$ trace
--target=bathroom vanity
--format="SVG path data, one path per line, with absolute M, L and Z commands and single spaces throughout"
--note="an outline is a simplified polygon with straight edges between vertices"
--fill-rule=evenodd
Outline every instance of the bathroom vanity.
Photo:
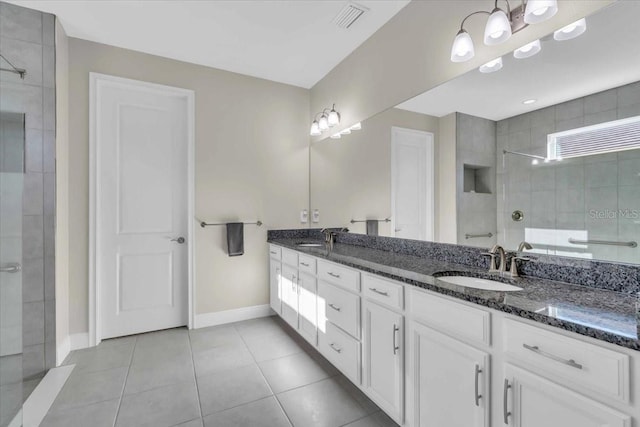
M 639 384 L 640 380 L 640 349 L 635 295 L 530 277 L 509 279 L 487 274 L 483 268 L 356 245 L 337 243 L 330 253 L 321 243 L 314 247 L 306 237 L 278 237 L 270 235 L 270 270 L 271 308 L 401 426 L 494 427 L 500 426 L 595 427 L 631 427 L 640 422 Z M 513 292 L 482 290 L 446 282 L 449 275 L 489 278 L 523 288 Z

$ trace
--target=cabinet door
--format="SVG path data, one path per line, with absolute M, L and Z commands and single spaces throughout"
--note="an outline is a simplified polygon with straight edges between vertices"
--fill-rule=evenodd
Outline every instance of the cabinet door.
M 281 261 L 272 259 L 270 261 L 270 305 L 273 310 L 280 315 L 282 311 L 281 284 Z
M 304 273 L 299 273 L 298 284 L 298 301 L 299 323 L 299 331 L 302 336 L 313 345 L 317 346 L 317 303 L 316 299 L 317 283 L 315 276 Z
M 499 416 L 506 425 L 517 427 L 631 427 L 631 420 L 629 416 L 572 391 L 532 373 L 509 364 L 505 364 L 505 381 L 502 385 L 503 411 Z
M 363 345 L 364 367 L 363 385 L 365 390 L 375 403 L 397 422 L 403 425 L 404 389 L 404 370 L 403 361 L 404 357 L 403 344 L 403 316 L 370 301 L 363 301 L 363 316 L 364 328 Z
M 489 427 L 490 394 L 489 385 L 490 374 L 489 358 L 488 354 L 411 320 L 407 337 L 409 357 L 407 381 L 407 399 L 408 417 L 413 427 Z M 535 427 L 552 427 L 542 424 Z
M 297 270 L 284 264 L 282 267 L 281 287 L 282 305 L 282 318 L 294 328 L 298 329 L 298 274 Z

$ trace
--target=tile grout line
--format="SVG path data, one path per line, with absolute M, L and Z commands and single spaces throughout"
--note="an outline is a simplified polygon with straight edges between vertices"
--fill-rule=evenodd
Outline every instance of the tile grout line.
M 192 364 L 192 369 L 194 380 L 196 392 L 196 396 L 198 405 L 198 409 L 202 425 L 204 425 L 204 416 L 202 410 L 202 402 L 201 404 L 197 373 L 196 375 L 195 361 L 192 347 L 191 336 L 190 330 L 187 329 L 187 333 L 189 342 L 189 350 L 191 358 Z
M 294 427 L 294 425 L 289 415 L 284 408 L 277 396 L 274 392 L 259 364 L 254 355 L 251 351 L 245 340 L 244 336 L 238 331 L 234 322 L 234 328 L 240 337 L 242 341 L 249 351 L 260 373 L 272 394 L 272 396 L 275 400 L 280 409 L 291 426 Z M 277 326 L 281 327 L 280 325 Z
M 119 416 L 122 403 L 127 382 L 136 348 L 138 344 L 138 337 L 136 337 L 134 343 L 133 349 L 130 356 L 129 363 L 127 367 L 127 372 L 125 376 L 125 379 L 123 384 L 121 393 L 113 423 L 113 427 L 115 427 Z

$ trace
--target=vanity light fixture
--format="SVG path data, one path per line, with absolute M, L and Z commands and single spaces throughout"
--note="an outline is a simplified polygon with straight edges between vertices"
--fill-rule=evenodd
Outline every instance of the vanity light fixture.
M 341 119 L 341 115 L 335 108 L 335 104 L 333 104 L 331 108 L 324 108 L 321 112 L 317 113 L 311 125 L 309 134 L 312 136 L 320 136 L 326 130 L 340 124 Z M 361 123 L 359 122 L 352 126 L 342 130 L 329 136 L 334 139 L 339 139 L 343 135 L 350 134 L 352 131 L 361 129 Z
M 503 68 L 503 64 L 502 57 L 499 57 L 495 59 L 486 63 L 479 67 L 479 71 L 483 73 L 490 73 L 498 71 Z
M 514 51 L 513 56 L 518 59 L 523 59 L 528 58 L 533 56 L 541 51 L 541 43 L 539 39 L 534 41 L 523 46 L 519 48 Z
M 586 30 L 586 20 L 587 19 L 583 18 L 558 30 L 554 32 L 554 39 L 557 41 L 564 41 L 573 39 L 583 34 Z
M 553 17 L 557 13 L 558 9 L 557 0 L 529 0 L 526 5 L 524 17 L 525 23 L 530 24 L 538 23 Z
M 538 101 L 535 99 L 528 99 L 522 102 L 525 105 L 529 105 L 534 103 Z
M 484 32 L 484 44 L 490 46 L 505 42 L 515 33 L 525 28 L 530 24 L 542 22 L 554 16 L 558 11 L 557 0 L 523 0 L 521 5 L 512 10 L 509 0 L 503 0 L 506 4 L 506 11 L 498 6 L 498 0 L 494 0 L 494 7 L 492 11 L 476 11 L 466 16 L 462 21 L 453 43 L 450 58 L 452 62 L 464 62 L 473 58 L 475 54 L 473 42 L 470 35 L 464 28 L 465 21 L 472 16 L 479 14 L 489 15 Z

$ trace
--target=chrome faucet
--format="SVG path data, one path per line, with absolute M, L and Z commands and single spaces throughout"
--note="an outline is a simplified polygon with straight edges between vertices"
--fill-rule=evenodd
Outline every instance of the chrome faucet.
M 483 255 L 491 256 L 491 260 L 489 269 L 489 273 L 499 272 L 502 275 L 506 270 L 506 255 L 504 249 L 500 245 L 496 244 L 491 249 L 488 253 L 483 253 Z M 497 267 L 496 260 L 496 256 L 500 256 L 499 260 L 500 262 L 499 267 Z

